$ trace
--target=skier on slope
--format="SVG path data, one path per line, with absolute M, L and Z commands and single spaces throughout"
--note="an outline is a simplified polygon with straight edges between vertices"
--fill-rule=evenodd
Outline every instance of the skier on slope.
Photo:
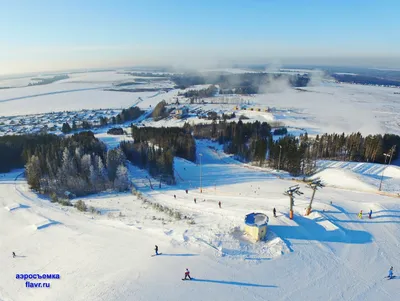
M 358 215 L 359 218 L 362 219 L 363 211 L 362 213 L 362 209 Z
M 392 279 L 394 277 L 393 274 L 393 265 L 389 270 L 388 277 L 386 278 Z
M 275 218 L 276 216 L 276 210 L 277 209 L 273 208 L 273 214 Z
M 15 252 L 12 252 L 12 253 L 13 258 L 17 257 L 16 256 Z
M 372 217 L 372 209 L 370 209 L 369 214 L 369 219 L 373 218 Z
M 155 245 L 155 251 L 156 255 L 159 255 L 158 251 L 158 247 L 159 246 Z
M 190 281 L 192 278 L 190 277 L 190 273 L 188 269 L 189 268 L 186 268 L 185 275 L 184 281 L 185 280 L 186 280 L 188 277 Z

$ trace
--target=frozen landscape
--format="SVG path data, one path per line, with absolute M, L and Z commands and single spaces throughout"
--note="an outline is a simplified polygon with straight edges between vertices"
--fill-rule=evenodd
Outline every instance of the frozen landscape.
M 313 85 L 309 87 L 298 89 L 291 88 L 284 82 L 274 83 L 264 88 L 266 93 L 250 96 L 230 96 L 220 95 L 220 102 L 227 102 L 222 105 L 213 104 L 203 105 L 195 104 L 188 106 L 192 111 L 200 107 L 204 111 L 233 112 L 236 106 L 241 107 L 241 103 L 249 103 L 248 108 L 259 108 L 262 112 L 241 110 L 236 114 L 248 116 L 251 120 L 270 121 L 281 121 L 287 126 L 314 135 L 318 133 L 345 133 L 360 132 L 364 135 L 382 133 L 400 134 L 400 96 L 398 88 L 392 88 L 345 84 L 337 84 L 330 81 L 312 81 Z M 163 99 L 168 103 L 175 103 L 178 98 L 183 105 L 187 104 L 189 100 L 177 95 L 181 90 L 173 89 L 168 92 L 163 91 L 143 92 L 128 92 L 108 91 L 113 85 L 137 80 L 141 82 L 143 78 L 121 74 L 122 70 L 79 74 L 73 74 L 67 79 L 44 85 L 5 89 L 0 89 L 0 127 L 9 122 L 3 117 L 67 111 L 117 109 L 121 110 L 134 105 L 147 110 L 150 105 L 154 106 Z M 168 80 L 161 82 L 148 82 L 138 86 L 150 89 L 160 90 L 164 88 L 173 88 L 173 84 Z M 157 122 L 157 126 L 170 126 L 182 124 L 187 120 Z M 188 122 L 197 122 L 198 118 L 189 118 Z M 261 110 L 272 108 L 272 114 Z M 239 69 L 238 73 L 244 72 Z
M 304 216 L 312 193 L 300 177 L 293 177 L 284 172 L 242 163 L 225 154 L 217 143 L 206 140 L 196 140 L 197 164 L 175 157 L 174 162 L 176 185 L 161 185 L 145 171 L 129 164 L 129 176 L 135 188 L 134 193 L 103 193 L 75 199 L 82 200 L 96 211 L 83 213 L 72 207 L 64 207 L 30 190 L 21 169 L 0 175 L 0 301 L 101 300 L 283 300 L 396 300 L 399 290 L 399 278 L 388 281 L 385 277 L 390 266 L 394 266 L 398 276 L 400 257 L 400 168 L 397 161 L 388 166 L 380 164 L 323 160 L 318 160 L 316 173 L 310 178 L 320 178 L 327 186 L 316 192 L 312 214 Z M 220 115 L 235 113 L 234 121 L 245 115 L 243 122 L 263 121 L 285 125 L 292 135 L 360 132 L 364 135 L 390 133 L 400 135 L 400 96 L 397 88 L 363 86 L 322 81 L 298 90 L 282 84 L 265 88 L 265 93 L 252 96 L 222 95 L 205 99 L 205 103 L 190 103 L 169 80 L 140 83 L 141 87 L 160 91 L 142 92 L 104 91 L 117 85 L 144 79 L 116 71 L 70 74 L 68 78 L 45 85 L 27 86 L 30 82 L 27 78 L 0 81 L 0 86 L 11 87 L 0 91 L 0 135 L 36 132 L 45 124 L 59 135 L 62 122 L 71 122 L 71 117 L 93 121 L 100 116 L 113 116 L 123 109 L 136 105 L 147 113 L 133 123 L 141 126 L 169 127 L 212 121 L 199 118 L 211 110 Z M 269 215 L 267 240 L 255 244 L 244 232 L 244 217 L 253 211 Z M 188 117 L 179 119 L 171 117 L 156 121 L 148 114 L 163 99 L 173 108 L 188 107 Z M 60 274 L 60 279 L 50 279 L 51 288 L 25 288 L 25 280 L 16 279 L 16 274 Z M 112 149 L 131 137 L 108 135 L 106 127 L 93 130 L 97 137 Z M 304 194 L 295 199 L 293 220 L 289 219 L 289 198 L 282 193 L 297 183 Z M 182 281 L 186 267 L 191 271 L 192 281 Z M 229 73 L 246 73 L 244 69 L 228 69 Z M 153 257 L 155 244 L 162 254 Z M 365 213 L 361 220 L 357 216 L 361 209 Z M 120 126 L 128 131 L 129 122 Z M 273 217 L 272 209 L 277 209 L 277 217 Z M 377 190 L 383 178 L 382 191 Z M 372 209 L 372 220 L 367 214 Z

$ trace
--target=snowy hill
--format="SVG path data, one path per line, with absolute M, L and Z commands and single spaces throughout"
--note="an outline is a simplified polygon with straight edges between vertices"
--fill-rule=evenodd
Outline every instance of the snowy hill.
M 338 161 L 320 160 L 318 163 L 319 172 L 313 177 L 319 177 L 329 185 L 349 189 L 361 191 L 377 191 L 380 185 L 382 179 L 382 191 L 397 194 L 395 193 L 400 193 L 400 167 L 373 163 L 348 162 Z
M 154 190 L 150 189 L 147 173 L 131 166 L 131 176 L 142 196 L 138 197 L 131 194 L 104 194 L 83 198 L 88 206 L 93 206 L 99 213 L 82 213 L 73 208 L 60 206 L 32 193 L 18 171 L 0 175 L 0 258 L 0 301 L 35 300 L 181 300 L 326 300 L 395 300 L 398 293 L 398 280 L 383 280 L 389 267 L 399 262 L 400 205 L 398 199 L 367 191 L 357 192 L 327 187 L 317 192 L 314 203 L 314 212 L 309 216 L 302 215 L 312 193 L 300 183 L 304 196 L 296 198 L 294 221 L 288 218 L 289 199 L 282 192 L 295 183 L 287 176 L 272 170 L 246 166 L 219 152 L 216 145 L 204 141 L 197 144 L 198 154 L 202 154 L 201 165 L 179 159 L 175 160 L 176 186 L 154 185 Z M 267 242 L 252 243 L 244 233 L 244 216 L 251 212 L 264 212 L 269 218 Z M 50 282 L 51 288 L 27 288 L 24 280 L 16 279 L 16 274 L 60 274 L 60 279 L 27 279 L 31 282 Z M 354 173 L 343 169 L 339 175 L 336 168 L 320 172 L 346 187 Z M 366 212 L 373 209 L 373 218 L 357 219 L 359 210 Z M 194 280 L 182 282 L 183 274 L 188 267 Z M 155 244 L 162 254 L 153 258 Z M 202 171 L 202 193 L 200 193 L 200 167 Z M 277 219 L 271 214 L 274 206 L 277 210 Z M 15 259 L 10 255 L 13 251 L 18 255 Z M 179 213 L 170 214 L 167 208 Z

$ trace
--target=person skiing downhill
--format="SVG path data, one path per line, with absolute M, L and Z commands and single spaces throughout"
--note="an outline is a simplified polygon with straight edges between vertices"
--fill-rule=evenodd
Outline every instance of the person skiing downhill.
M 273 208 L 273 214 L 275 218 L 276 216 L 276 210 L 277 209 Z
M 392 279 L 393 277 L 393 265 L 389 270 L 388 277 L 386 278 Z
M 362 209 L 358 215 L 359 218 L 362 219 L 363 211 L 362 213 Z
M 372 217 L 372 209 L 370 209 L 369 214 L 369 219 L 373 218 Z
M 158 251 L 158 247 L 159 246 L 155 245 L 155 251 L 156 255 L 159 255 Z
M 188 269 L 186 267 L 185 276 L 184 280 L 186 280 L 188 277 L 190 281 L 192 278 L 190 277 L 190 273 Z
M 12 253 L 13 258 L 17 257 L 16 256 L 15 252 L 12 252 Z

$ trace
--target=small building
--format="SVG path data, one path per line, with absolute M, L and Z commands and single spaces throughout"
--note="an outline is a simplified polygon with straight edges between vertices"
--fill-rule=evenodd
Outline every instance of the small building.
M 179 119 L 180 118 L 187 116 L 189 112 L 189 109 L 187 107 L 183 107 L 181 108 L 177 108 L 174 113 L 174 117 Z
M 245 216 L 245 233 L 246 233 L 256 241 L 264 240 L 266 236 L 267 232 L 267 227 L 269 219 L 268 216 L 262 213 L 251 213 Z

